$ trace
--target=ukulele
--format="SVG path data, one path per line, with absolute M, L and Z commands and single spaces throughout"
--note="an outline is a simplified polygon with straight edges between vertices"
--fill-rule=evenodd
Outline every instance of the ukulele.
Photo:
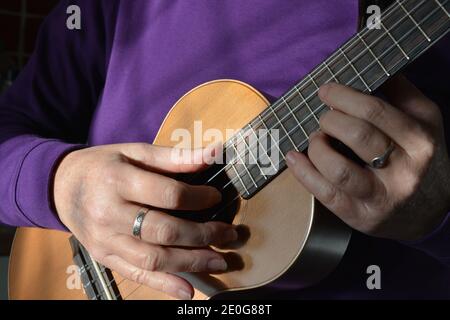
M 286 169 L 285 155 L 293 149 L 302 152 L 307 149 L 309 135 L 319 129 L 318 118 L 329 109 L 318 97 L 318 87 L 328 82 L 335 82 L 350 86 L 362 92 L 371 93 L 432 46 L 450 31 L 450 0 L 406 0 L 395 2 L 383 12 L 377 28 L 364 28 L 350 39 L 288 91 L 272 104 L 259 92 L 247 84 L 232 80 L 219 80 L 206 83 L 191 90 L 176 103 L 166 117 L 154 142 L 155 145 L 175 146 L 171 133 L 181 128 L 193 133 L 195 121 L 202 121 L 203 129 L 214 128 L 224 133 L 227 129 L 236 129 L 237 133 L 224 143 L 224 152 L 234 155 L 222 165 L 214 165 L 201 174 L 181 178 L 192 183 L 213 185 L 224 194 L 221 204 L 212 209 L 197 213 L 170 213 L 198 221 L 220 220 L 241 226 L 241 237 L 232 247 L 217 249 L 224 253 L 231 269 L 223 274 L 189 273 L 180 274 L 194 285 L 195 291 L 194 299 L 241 297 L 264 288 L 275 280 L 297 283 L 304 288 L 321 280 L 337 266 L 345 252 L 351 235 L 351 229 L 316 202 L 313 196 L 304 189 Z M 168 299 L 168 296 L 124 278 L 94 261 L 84 247 L 68 233 L 20 227 L 14 240 L 9 271 L 9 295 L 11 299 L 91 299 L 106 300 L 129 299 Z M 259 139 L 252 138 L 261 130 L 280 133 L 275 151 L 257 147 Z M 274 152 L 278 162 L 268 164 L 274 168 L 274 174 L 268 175 L 265 169 Z M 238 159 L 251 156 L 255 161 L 250 164 Z

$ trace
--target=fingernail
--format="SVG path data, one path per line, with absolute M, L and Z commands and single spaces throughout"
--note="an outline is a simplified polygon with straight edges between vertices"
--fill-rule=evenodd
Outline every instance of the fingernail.
M 208 263 L 208 269 L 211 271 L 224 271 L 228 268 L 227 263 L 222 259 L 218 259 L 217 258 L 210 260 Z
M 286 157 L 287 162 L 291 165 L 294 165 L 296 162 L 296 158 L 293 152 L 289 152 Z
M 177 294 L 180 299 L 185 300 L 191 300 L 192 298 L 192 294 L 189 292 L 185 290 L 181 289 L 179 290 L 178 290 Z
M 321 100 L 325 98 L 329 90 L 330 86 L 330 84 L 328 83 L 323 85 L 319 88 L 318 95 Z
M 234 229 L 228 229 L 225 233 L 224 238 L 225 236 L 225 241 L 228 242 L 236 241 L 238 239 L 238 235 L 237 231 L 233 228 Z

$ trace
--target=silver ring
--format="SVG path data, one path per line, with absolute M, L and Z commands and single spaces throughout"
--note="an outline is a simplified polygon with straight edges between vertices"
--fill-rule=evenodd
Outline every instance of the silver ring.
M 390 156 L 394 150 L 395 149 L 395 145 L 393 141 L 391 139 L 391 142 L 389 146 L 384 153 L 380 156 L 373 158 L 370 164 L 371 167 L 376 169 L 380 169 L 385 167 L 388 160 Z
M 133 236 L 137 237 L 137 238 L 141 239 L 141 231 L 143 223 L 145 217 L 149 211 L 149 209 L 143 208 L 141 209 L 140 209 L 134 221 L 132 232 Z

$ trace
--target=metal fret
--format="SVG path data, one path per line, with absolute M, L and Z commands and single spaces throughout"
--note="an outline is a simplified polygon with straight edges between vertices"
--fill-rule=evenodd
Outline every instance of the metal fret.
M 391 39 L 399 49 L 408 61 L 410 58 L 403 49 L 398 42 L 393 36 L 388 29 L 384 26 L 383 22 L 381 22 L 381 25 L 382 27 Z
M 317 93 L 320 89 L 319 86 L 314 79 L 311 74 L 308 74 L 308 76 L 310 80 L 313 84 L 315 87 L 317 91 Z M 319 122 L 319 120 L 315 114 L 315 112 L 313 112 L 310 108 L 310 110 L 313 115 L 313 116 L 317 122 L 318 124 Z
M 95 271 L 97 274 L 104 292 L 106 294 L 106 298 L 109 300 L 114 300 L 111 294 L 111 292 L 106 284 L 105 280 L 103 277 L 103 275 L 97 262 L 92 259 L 92 257 L 89 258 L 91 258 L 92 266 L 93 266 Z
M 268 156 L 268 152 L 261 144 L 259 140 L 259 138 L 254 129 L 251 123 L 248 124 L 248 125 L 252 133 L 255 137 L 258 145 L 262 148 L 264 152 L 268 157 L 271 164 L 271 165 L 276 172 L 277 168 L 273 162 L 271 158 L 271 157 Z M 262 119 L 260 115 L 259 118 L 262 122 Z M 265 127 L 266 127 L 264 123 L 263 123 Z
M 273 138 L 269 130 L 269 129 L 262 118 L 261 115 L 258 115 L 258 119 L 260 120 L 264 127 L 271 139 L 274 143 L 276 147 L 282 156 L 284 160 L 286 160 L 285 156 L 281 150 L 278 144 Z M 276 168 L 275 165 L 274 168 Z M 269 158 L 270 160 L 270 157 Z
M 371 54 L 387 76 L 390 77 L 390 75 L 388 71 L 386 70 L 384 66 L 378 58 L 374 53 L 373 51 L 363 38 L 364 37 L 361 37 L 360 33 L 357 33 L 357 35 L 360 40 L 368 50 Z
M 272 108 L 272 106 L 269 107 L 273 114 L 276 118 L 278 123 L 279 123 L 286 134 L 286 135 L 293 146 L 296 150 L 297 151 L 298 151 L 296 145 L 290 136 L 288 132 L 276 113 Z
M 250 178 L 256 189 L 258 188 L 258 186 L 252 176 L 250 172 L 245 164 L 245 161 L 241 156 L 236 147 L 234 143 L 232 143 L 232 146 L 234 150 L 235 151 L 238 158 L 243 162 L 244 170 L 246 171 Z M 246 188 L 245 185 L 244 187 Z M 248 194 L 248 191 L 247 192 Z
M 83 284 L 84 289 L 86 289 L 91 286 L 93 286 L 93 285 L 95 282 L 95 280 L 91 280 L 93 281 L 88 281 L 87 283 Z
M 400 63 L 405 64 L 406 62 L 398 52 L 395 52 L 399 49 L 406 59 L 411 60 L 402 47 L 403 46 L 409 49 L 409 44 L 417 46 L 411 54 L 411 59 L 415 59 L 418 55 L 414 51 L 419 48 L 423 51 L 421 46 L 424 44 L 428 45 L 420 35 L 414 35 L 414 40 L 407 40 L 407 36 L 413 32 L 418 33 L 414 28 L 408 28 L 409 32 L 405 32 L 406 25 L 403 20 L 406 20 L 411 27 L 411 22 L 407 16 L 403 14 L 402 9 L 397 6 L 393 6 L 403 18 L 399 19 L 397 17 L 393 17 L 396 23 L 393 23 L 392 29 L 388 29 L 382 22 L 381 24 L 384 30 L 379 38 L 374 41 L 369 40 L 370 36 L 364 39 L 363 37 L 365 34 L 355 36 L 351 39 L 333 55 L 334 59 L 342 58 L 343 67 L 334 74 L 333 70 L 336 66 L 328 59 L 329 65 L 326 61 L 322 63 L 322 68 L 318 70 L 328 70 L 333 78 L 338 82 L 337 76 L 341 77 L 341 82 L 350 85 L 359 90 L 361 87 L 361 81 L 370 93 L 381 85 L 378 80 L 370 86 L 363 77 L 364 75 L 368 79 L 373 66 L 377 67 L 377 63 L 381 66 L 385 74 L 389 76 L 397 72 L 398 68 L 389 69 L 390 64 L 395 64 L 394 67 L 398 65 L 399 62 L 396 63 L 397 58 L 401 59 Z M 274 141 L 274 134 L 269 131 L 268 125 L 270 124 L 272 130 L 278 126 L 276 123 L 272 126 L 272 122 L 273 118 L 269 118 L 270 116 L 269 112 L 272 112 L 276 119 L 283 129 L 287 133 L 286 138 L 282 136 L 281 142 L 288 142 L 285 140 L 290 139 L 292 143 L 298 137 L 292 134 L 290 136 L 285 127 L 291 126 L 290 122 L 283 120 L 289 117 L 294 116 L 295 121 L 303 132 L 307 138 L 308 136 L 307 131 L 312 131 L 317 129 L 314 123 L 309 121 L 313 116 L 319 124 L 318 118 L 324 109 L 322 108 L 323 104 L 313 111 L 312 107 L 316 108 L 317 93 L 312 85 L 319 89 L 319 88 L 315 80 L 320 84 L 329 82 L 332 79 L 324 80 L 329 77 L 325 74 L 326 78 L 322 78 L 320 71 L 316 72 L 314 77 L 310 74 L 307 74 L 311 81 L 310 83 L 306 78 L 297 85 L 299 86 L 294 86 L 294 90 L 290 90 L 289 93 L 284 96 L 274 105 L 272 105 L 261 114 L 260 114 L 256 120 L 249 124 L 252 134 L 256 136 L 258 144 L 262 146 L 261 140 L 260 139 L 253 129 L 252 125 L 253 123 L 255 129 L 265 128 L 271 140 Z M 356 49 L 351 46 L 358 42 L 358 36 L 360 41 L 364 44 L 366 48 L 356 48 L 358 55 L 354 57 L 350 48 Z M 250 194 L 246 186 L 237 171 L 235 167 L 232 167 L 241 183 L 246 190 L 247 194 Z M 276 167 L 269 156 L 270 162 L 275 170 L 279 171 L 278 166 L 282 167 L 283 170 L 284 168 L 281 160 Z M 247 138 L 248 133 L 239 132 L 245 143 L 248 147 Z M 283 145 L 276 144 L 276 147 L 285 160 L 285 155 L 280 147 L 284 149 Z M 381 80 L 385 81 L 385 75 L 377 69 L 374 75 L 381 75 L 380 81 Z M 397 42 L 394 36 L 398 32 L 404 34 Z M 288 113 L 284 114 L 284 110 L 282 110 L 282 103 L 285 103 L 286 107 L 288 107 Z M 248 148 L 249 152 L 253 158 L 257 160 L 254 153 L 252 151 L 253 149 Z M 435 5 L 435 10 L 426 17 L 427 18 L 432 14 L 441 9 Z M 259 176 L 251 176 L 252 180 L 260 181 Z M 381 47 L 374 46 L 380 39 L 382 40 Z M 410 10 L 412 16 L 417 17 L 417 14 L 415 10 Z M 403 28 L 395 29 L 394 28 L 403 22 Z M 427 24 L 423 24 L 421 20 L 420 23 L 426 31 L 427 29 Z M 351 72 L 344 77 L 339 76 L 347 71 Z M 307 111 L 308 108 L 311 113 L 308 115 L 304 115 L 303 112 Z M 245 169 L 248 171 L 254 172 L 252 166 Z M 439 31 L 448 25 L 444 24 L 439 27 Z M 298 130 L 298 127 L 293 124 L 292 130 Z M 300 99 L 295 99 L 295 92 L 297 92 Z M 236 149 L 239 149 L 239 144 L 232 146 Z M 421 40 L 421 44 L 416 44 L 416 40 Z M 390 43 L 386 35 L 394 42 Z M 371 59 L 370 55 L 371 53 L 376 60 Z M 294 104 L 295 101 L 295 108 L 288 103 Z M 304 103 L 307 109 L 302 109 Z M 417 7 L 424 3 L 422 0 Z M 244 179 L 250 186 L 248 179 Z M 351 79 L 347 81 L 347 77 L 348 75 Z M 433 28 L 437 28 L 437 26 L 433 24 Z M 307 140 L 300 145 L 301 146 L 308 141 Z M 340 58 L 339 54 L 345 56 Z M 362 55 L 363 59 L 358 60 Z M 264 117 L 268 117 L 265 122 Z M 258 153 L 256 157 L 261 157 Z M 376 36 L 377 32 L 372 34 Z M 258 164 L 258 166 L 261 171 L 261 167 Z M 370 54 L 366 54 L 368 50 Z M 299 109 L 301 113 L 297 113 Z M 296 114 L 302 114 L 298 116 L 298 118 Z M 270 148 L 271 152 L 274 148 Z M 353 69 L 354 75 L 351 71 Z M 305 125 L 301 126 L 303 122 Z M 435 33 L 431 36 L 434 37 Z M 370 43 L 371 47 L 367 44 Z M 232 180 L 229 184 L 233 183 Z M 394 52 L 390 51 L 395 50 Z
M 306 138 L 308 138 L 308 134 L 306 132 L 303 128 L 298 118 L 292 110 L 286 99 L 283 97 L 281 97 L 283 101 L 284 104 L 286 104 L 287 108 L 292 116 L 293 116 L 298 125 L 302 131 L 305 135 Z M 299 151 L 297 146 L 294 143 L 294 146 L 297 152 Z
M 328 71 L 331 75 L 333 79 L 336 83 L 340 83 L 339 81 L 331 69 L 326 61 L 326 59 L 323 63 Z
M 83 286 L 85 292 L 89 299 L 113 300 L 117 300 L 121 298 L 118 289 L 115 285 L 115 280 L 112 274 L 108 274 L 109 270 L 102 265 L 97 263 L 90 255 L 87 251 L 75 237 L 71 237 L 69 240 L 74 254 L 74 262 L 78 267 L 79 273 Z
M 80 267 L 79 266 L 79 270 L 80 274 L 84 274 L 91 269 L 89 266 L 84 266 L 84 265 Z
M 438 4 L 438 5 L 446 14 L 450 19 L 450 15 L 449 13 L 441 3 L 437 0 L 434 1 Z
M 372 92 L 372 90 L 368 85 L 361 75 L 352 63 L 351 61 L 346 54 L 340 47 L 339 49 L 338 49 L 345 58 L 346 59 L 348 63 L 351 67 L 358 77 L 362 82 L 369 92 Z
M 396 1 L 407 15 L 415 25 L 420 31 L 427 40 L 429 42 L 431 42 L 431 39 L 425 32 L 411 15 L 409 11 L 407 10 L 406 9 L 401 2 L 402 1 L 397 0 Z
M 250 147 L 241 131 L 238 132 L 238 133 L 245 144 L 247 149 L 249 150 L 249 153 L 255 162 L 261 174 L 265 180 L 267 180 L 267 176 L 264 174 L 262 169 L 259 164 L 257 159 Z M 250 129 L 253 130 L 253 129 L 250 125 Z
M 319 121 L 310 105 L 309 105 L 307 101 L 297 86 L 294 86 L 295 90 L 301 98 L 311 114 L 312 114 L 317 123 L 318 125 L 319 123 Z M 309 139 L 309 135 L 307 134 L 306 135 Z

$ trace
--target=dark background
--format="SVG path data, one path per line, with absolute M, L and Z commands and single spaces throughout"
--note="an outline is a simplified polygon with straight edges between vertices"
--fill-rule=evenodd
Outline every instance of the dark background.
M 0 0 L 0 94 L 8 87 L 26 63 L 33 50 L 39 27 L 45 17 L 59 0 Z M 15 229 L 0 225 L 0 299 L 6 299 L 7 271 L 7 266 L 11 243 Z M 0 199 L 5 195 L 0 195 Z

